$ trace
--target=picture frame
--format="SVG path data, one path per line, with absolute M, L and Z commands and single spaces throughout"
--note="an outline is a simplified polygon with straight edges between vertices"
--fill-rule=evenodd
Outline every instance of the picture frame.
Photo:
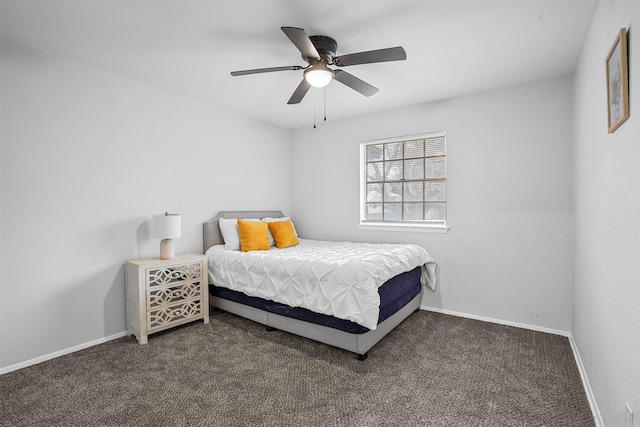
M 627 33 L 626 28 L 621 28 L 607 56 L 606 62 L 607 95 L 608 129 L 608 133 L 613 133 L 629 116 L 629 103 L 627 43 Z

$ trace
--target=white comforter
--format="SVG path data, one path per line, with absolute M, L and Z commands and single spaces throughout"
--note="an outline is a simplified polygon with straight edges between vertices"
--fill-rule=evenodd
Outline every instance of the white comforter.
M 248 295 L 283 303 L 293 307 L 301 307 L 320 313 L 352 321 L 372 330 L 376 329 L 379 313 L 380 298 L 377 289 L 389 279 L 403 272 L 422 266 L 421 283 L 434 291 L 436 283 L 436 261 L 420 246 L 409 244 L 376 244 L 322 241 L 299 239 L 300 245 L 284 249 L 273 248 L 267 251 L 245 252 L 226 250 L 223 245 L 212 246 L 207 252 L 210 281 L 215 285 L 242 292 Z

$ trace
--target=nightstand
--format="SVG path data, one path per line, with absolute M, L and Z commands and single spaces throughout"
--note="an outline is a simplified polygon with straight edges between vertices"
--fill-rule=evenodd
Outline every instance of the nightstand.
M 146 344 L 150 334 L 196 320 L 202 319 L 206 325 L 209 321 L 207 258 L 201 254 L 190 253 L 177 256 L 170 260 L 161 260 L 157 258 L 130 260 L 126 262 L 127 332 L 136 336 L 140 344 Z

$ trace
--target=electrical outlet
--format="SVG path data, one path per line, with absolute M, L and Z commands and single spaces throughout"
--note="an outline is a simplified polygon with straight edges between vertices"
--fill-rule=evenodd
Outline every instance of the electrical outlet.
M 625 414 L 626 414 L 625 418 L 626 422 L 625 423 L 625 427 L 634 427 L 633 416 L 634 415 L 629 404 L 630 403 L 626 403 L 626 409 Z

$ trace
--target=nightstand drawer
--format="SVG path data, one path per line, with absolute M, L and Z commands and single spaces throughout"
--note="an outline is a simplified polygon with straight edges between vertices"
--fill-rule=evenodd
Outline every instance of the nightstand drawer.
M 185 300 L 196 298 L 201 298 L 202 294 L 202 286 L 200 281 L 196 281 L 194 282 L 180 283 L 180 284 L 162 287 L 156 286 L 147 289 L 147 310 L 150 311 L 162 306 Z
M 186 264 L 157 268 L 151 268 L 146 271 L 146 285 L 148 289 L 155 286 L 163 286 L 191 280 L 196 280 L 200 278 L 202 273 L 202 263 L 198 262 Z
M 158 329 L 164 329 L 194 320 L 202 317 L 203 312 L 202 299 L 196 299 L 187 301 L 181 301 L 173 305 L 165 306 L 155 309 L 149 310 L 147 314 L 148 328 L 148 332 L 151 333 Z

